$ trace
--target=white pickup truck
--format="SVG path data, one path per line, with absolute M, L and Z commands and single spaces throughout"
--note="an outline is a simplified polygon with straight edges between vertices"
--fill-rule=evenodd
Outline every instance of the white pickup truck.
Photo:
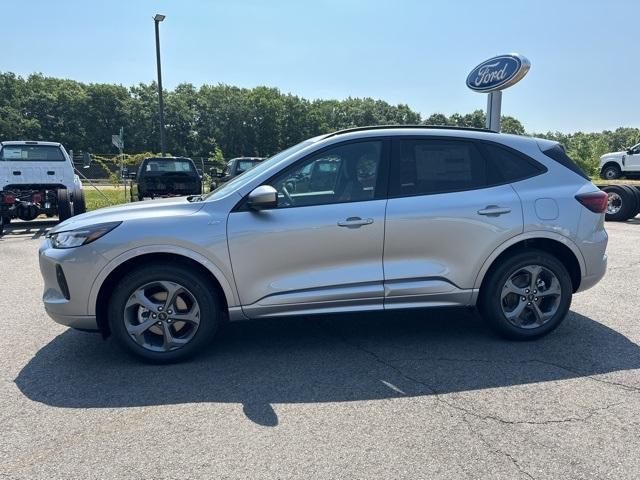
M 0 234 L 5 224 L 16 218 L 28 221 L 33 220 L 41 214 L 51 217 L 56 215 L 62 220 L 86 211 L 82 184 L 74 169 L 72 161 L 65 149 L 60 143 L 35 141 L 0 141 Z
M 601 178 L 608 180 L 616 179 L 625 176 L 640 176 L 640 143 L 624 151 L 608 153 L 600 157 L 600 174 Z

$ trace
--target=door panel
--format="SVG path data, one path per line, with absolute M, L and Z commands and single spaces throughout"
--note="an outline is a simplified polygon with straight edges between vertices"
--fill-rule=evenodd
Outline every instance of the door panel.
M 249 317 L 336 309 L 383 308 L 383 280 L 382 257 L 386 199 L 358 202 L 256 211 L 237 211 L 230 214 L 228 220 L 228 241 L 233 271 L 243 309 Z M 364 219 L 361 225 L 337 225 L 353 217 Z
M 640 151 L 639 153 L 635 153 L 631 155 L 627 154 L 626 156 L 625 163 L 625 170 L 637 172 L 640 171 Z
M 468 292 L 468 299 L 478 271 L 485 260 L 494 249 L 508 239 L 523 231 L 522 211 L 519 198 L 510 185 L 504 185 L 483 189 L 468 191 L 390 199 L 387 208 L 384 260 L 386 303 L 413 301 L 418 302 L 429 301 L 429 296 L 438 295 L 444 298 L 450 297 L 454 304 L 461 298 L 466 298 L 467 294 L 459 295 L 461 289 Z

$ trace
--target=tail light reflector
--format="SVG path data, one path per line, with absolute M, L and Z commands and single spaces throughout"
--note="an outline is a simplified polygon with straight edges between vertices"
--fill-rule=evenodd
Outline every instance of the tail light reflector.
M 576 200 L 589 210 L 595 213 L 605 213 L 607 209 L 608 203 L 608 197 L 607 193 L 602 191 L 594 192 L 580 194 L 575 196 Z
M 14 195 L 10 194 L 5 194 L 2 198 L 2 203 L 9 204 L 14 204 L 16 199 L 16 198 Z

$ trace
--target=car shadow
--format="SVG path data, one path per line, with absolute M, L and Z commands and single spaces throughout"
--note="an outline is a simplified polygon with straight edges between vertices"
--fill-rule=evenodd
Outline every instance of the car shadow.
M 4 226 L 4 231 L 0 235 L 0 241 L 2 238 L 21 237 L 30 237 L 30 239 L 36 240 L 45 236 L 49 229 L 50 229 L 60 222 L 56 219 L 52 220 L 40 220 L 28 222 L 20 221 L 16 221 Z
M 472 310 L 427 311 L 279 319 L 227 324 L 209 351 L 189 362 L 162 366 L 144 364 L 121 353 L 111 341 L 103 342 L 99 336 L 68 330 L 43 347 L 20 372 L 15 381 L 21 392 L 33 401 L 64 408 L 112 408 L 205 402 L 228 402 L 242 404 L 245 415 L 259 425 L 276 426 L 278 419 L 271 405 L 281 403 L 341 402 L 439 394 L 560 380 L 640 368 L 640 347 L 619 333 L 585 316 L 572 312 L 560 328 L 547 337 L 532 342 L 511 342 L 495 337 Z

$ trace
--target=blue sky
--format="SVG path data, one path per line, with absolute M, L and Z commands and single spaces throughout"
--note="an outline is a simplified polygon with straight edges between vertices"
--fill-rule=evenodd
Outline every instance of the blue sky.
M 596 1 L 542 0 L 429 1 L 409 0 L 382 1 L 346 0 L 244 0 L 130 0 L 126 1 L 4 0 L 2 7 L 2 39 L 0 43 L 0 71 L 11 71 L 24 76 L 35 72 L 87 82 L 108 82 L 128 85 L 154 80 L 156 73 L 152 14 L 159 12 L 168 16 L 161 26 L 163 81 L 167 89 L 185 81 L 196 85 L 224 83 L 246 87 L 267 85 L 308 98 L 375 97 L 394 103 L 405 103 L 422 114 L 466 112 L 486 107 L 486 96 L 466 89 L 465 80 L 468 71 L 487 57 L 515 51 L 529 57 L 533 67 L 521 82 L 503 93 L 503 113 L 519 118 L 529 131 L 594 131 L 625 126 L 640 127 L 640 43 L 636 24 L 640 14 L 640 2 L 619 0 Z

